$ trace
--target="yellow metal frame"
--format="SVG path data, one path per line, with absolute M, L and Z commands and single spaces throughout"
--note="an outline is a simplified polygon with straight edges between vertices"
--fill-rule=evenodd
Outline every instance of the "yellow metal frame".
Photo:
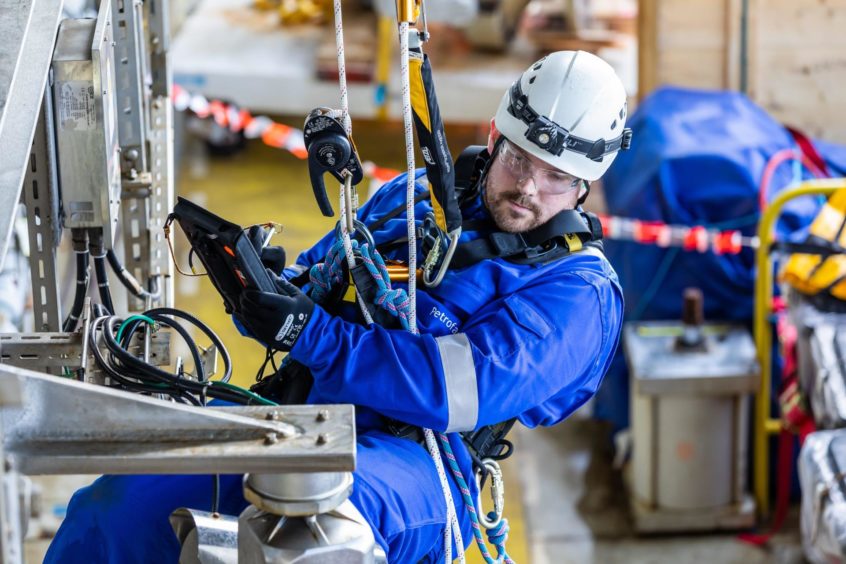
M 759 246 L 756 252 L 756 270 L 754 316 L 754 334 L 760 369 L 761 379 L 756 398 L 754 425 L 754 491 L 760 514 L 765 517 L 769 510 L 769 437 L 780 432 L 782 427 L 779 419 L 770 416 L 772 351 L 772 333 L 769 318 L 772 313 L 773 287 L 773 263 L 771 259 L 770 248 L 774 238 L 774 227 L 786 203 L 798 197 L 810 195 L 822 195 L 829 196 L 836 191 L 846 188 L 846 178 L 807 181 L 795 188 L 781 192 L 763 211 L 758 228 Z
M 396 25 L 394 19 L 388 16 L 380 16 L 378 20 L 377 45 L 376 70 L 375 75 L 377 87 L 383 88 L 383 99 L 377 108 L 376 113 L 377 120 L 386 121 L 388 117 L 388 83 L 390 75 L 390 65 L 394 39 L 395 27 Z

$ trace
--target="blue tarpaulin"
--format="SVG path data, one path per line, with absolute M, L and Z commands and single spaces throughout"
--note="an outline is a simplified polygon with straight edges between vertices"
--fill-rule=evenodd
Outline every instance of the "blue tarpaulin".
M 780 150 L 798 148 L 788 130 L 745 96 L 734 92 L 702 91 L 665 86 L 642 101 L 628 124 L 633 130 L 632 150 L 621 152 L 603 180 L 609 215 L 691 226 L 701 225 L 725 229 L 739 229 L 746 235 L 755 235 L 759 217 L 759 183 L 768 160 Z M 619 275 L 624 290 L 627 321 L 680 319 L 683 288 L 694 286 L 703 289 L 706 320 L 751 321 L 753 308 L 754 254 L 749 248 L 737 255 L 690 252 L 625 241 L 606 240 L 606 254 Z M 628 401 L 625 363 L 618 357 L 598 397 L 597 416 L 611 419 L 618 428 L 627 425 Z M 810 197 L 794 200 L 787 206 L 777 229 L 780 237 L 795 235 L 810 224 L 821 204 L 819 198 Z M 846 173 L 846 147 L 819 142 L 815 146 L 836 176 Z M 776 170 L 768 191 L 770 198 L 797 179 L 811 176 L 786 163 Z

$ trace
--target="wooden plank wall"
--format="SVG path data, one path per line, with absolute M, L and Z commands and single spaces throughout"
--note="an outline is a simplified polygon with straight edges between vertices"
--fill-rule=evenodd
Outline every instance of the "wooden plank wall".
M 745 69 L 749 96 L 777 119 L 805 130 L 810 135 L 846 144 L 846 45 L 846 0 L 748 0 L 748 57 Z M 661 84 L 672 84 L 697 88 L 739 89 L 741 84 L 741 16 L 743 0 L 641 0 L 639 20 L 640 49 L 639 58 L 639 95 L 643 96 Z

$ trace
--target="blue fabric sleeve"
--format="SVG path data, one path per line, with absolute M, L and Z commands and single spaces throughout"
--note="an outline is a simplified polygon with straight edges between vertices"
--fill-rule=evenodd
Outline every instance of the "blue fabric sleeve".
M 558 400 L 562 397 L 587 398 L 595 390 L 614 351 L 622 322 L 622 300 L 617 289 L 610 280 L 596 273 L 567 273 L 493 302 L 476 314 L 463 329 L 470 344 L 476 374 L 479 414 L 476 427 L 511 419 L 555 397 L 556 413 L 547 418 L 559 420 L 576 408 Z M 397 420 L 438 430 L 445 430 L 449 421 L 448 392 L 439 350 L 435 337 L 375 326 L 365 327 L 333 317 L 317 306 L 314 316 L 290 353 L 292 357 L 310 368 L 314 376 L 314 385 L 322 400 L 366 406 Z

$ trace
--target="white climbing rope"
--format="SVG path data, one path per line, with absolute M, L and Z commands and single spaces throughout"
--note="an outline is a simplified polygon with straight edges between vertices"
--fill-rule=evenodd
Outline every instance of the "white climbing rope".
M 357 198 L 353 195 L 354 188 L 351 184 L 351 177 L 347 174 L 344 181 L 340 186 L 340 208 L 339 212 L 342 240 L 348 265 L 350 272 L 355 265 L 355 258 L 352 245 L 351 235 L 354 231 L 353 222 L 356 216 Z M 347 135 L 351 137 L 352 127 L 351 119 L 349 115 L 347 85 L 345 67 L 345 57 L 341 0 L 334 0 L 335 29 L 340 92 L 340 103 L 341 107 L 339 119 L 343 126 Z M 356 288 L 357 302 L 367 325 L 373 324 L 373 320 L 360 294 Z M 348 216 L 353 221 L 347 221 Z
M 348 100 L 348 95 L 345 68 L 344 40 L 343 33 L 342 8 L 342 4 L 341 0 L 334 0 L 334 10 L 336 42 L 339 76 L 339 82 L 341 97 L 341 109 L 342 113 L 341 122 L 346 130 L 347 135 L 351 135 L 351 119 L 349 115 Z
M 417 335 L 416 314 L 416 228 L 414 207 L 415 203 L 415 163 L 412 114 L 410 94 L 409 47 L 409 22 L 400 22 L 399 28 L 401 69 L 402 101 L 407 164 L 406 207 L 408 246 L 408 294 L 410 303 L 409 320 L 409 330 Z M 465 561 L 463 540 L 449 484 L 440 451 L 433 432 L 429 429 L 423 429 L 426 444 L 437 471 L 445 501 L 447 513 L 444 535 L 444 553 L 446 562 L 452 562 L 452 541 L 454 537 L 457 553 L 456 558 L 463 564 Z
M 417 262 L 416 239 L 416 229 L 414 208 L 415 202 L 415 164 L 412 109 L 410 95 L 409 44 L 408 38 L 409 26 L 408 22 L 401 22 L 399 27 L 401 66 L 402 109 L 403 114 L 407 169 L 406 204 L 408 247 L 408 292 L 410 303 L 409 323 L 412 332 L 416 333 L 416 266 Z
M 407 184 L 406 197 L 407 225 L 409 248 L 408 266 L 409 270 L 408 293 L 410 304 L 408 320 L 410 332 L 417 334 L 416 317 L 416 229 L 414 209 L 415 189 L 415 168 L 412 112 L 410 94 L 408 22 L 401 22 L 400 27 L 402 94 L 407 166 Z M 433 432 L 429 429 L 423 429 L 427 448 L 436 468 L 446 505 L 447 517 L 444 533 L 444 550 L 446 562 L 452 562 L 452 540 L 455 540 L 457 559 L 463 564 L 465 561 L 463 540 L 450 487 L 438 445 Z M 334 0 L 336 43 L 338 57 L 339 83 L 341 94 L 341 121 L 347 134 L 351 136 L 351 120 L 349 115 L 346 79 L 341 0 Z M 355 264 L 349 222 L 343 220 L 348 214 L 347 206 L 350 201 L 354 207 L 355 201 L 350 192 L 353 188 L 348 180 L 341 185 L 340 206 L 340 220 L 342 240 L 348 265 L 351 269 Z M 359 305 L 367 323 L 372 325 L 373 321 L 360 294 L 356 291 Z M 352 209 L 352 217 L 355 218 L 355 209 Z

